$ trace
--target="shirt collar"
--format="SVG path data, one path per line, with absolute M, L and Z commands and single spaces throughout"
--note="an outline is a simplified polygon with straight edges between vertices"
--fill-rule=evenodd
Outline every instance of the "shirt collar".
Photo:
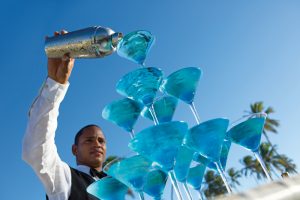
M 90 167 L 85 165 L 77 165 L 76 169 L 84 173 L 88 174 L 88 175 L 93 177 L 94 178 L 92 179 L 99 180 L 99 178 L 98 177 L 94 177 L 90 174 Z
M 77 165 L 76 169 L 89 175 L 90 175 L 90 167 L 89 167 L 85 165 Z

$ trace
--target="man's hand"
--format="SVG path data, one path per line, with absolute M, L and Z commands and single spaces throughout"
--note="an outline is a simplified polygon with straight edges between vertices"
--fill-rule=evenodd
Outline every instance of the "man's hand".
M 63 84 L 67 83 L 71 74 L 74 64 L 75 59 L 71 58 L 70 58 L 68 54 L 65 54 L 63 58 L 48 58 L 48 77 L 49 77 L 59 83 Z M 63 30 L 59 33 L 60 32 L 55 32 L 54 35 L 56 36 L 60 34 L 67 34 L 67 31 Z

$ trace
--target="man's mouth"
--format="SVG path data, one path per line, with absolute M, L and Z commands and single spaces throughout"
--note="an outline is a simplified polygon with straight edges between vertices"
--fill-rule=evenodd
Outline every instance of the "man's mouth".
M 104 155 L 103 154 L 103 152 L 99 150 L 93 150 L 95 151 L 91 151 L 91 154 L 98 156 Z

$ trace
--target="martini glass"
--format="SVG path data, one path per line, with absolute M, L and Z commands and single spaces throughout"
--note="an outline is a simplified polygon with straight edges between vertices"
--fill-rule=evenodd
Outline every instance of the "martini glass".
M 128 190 L 128 187 L 122 183 L 112 177 L 107 176 L 97 181 L 96 181 L 87 187 L 87 192 L 92 195 L 102 200 L 123 200 L 125 199 L 125 195 Z
M 259 152 L 259 147 L 261 139 L 261 135 L 263 131 L 264 126 L 267 115 L 266 113 L 255 113 L 246 117 L 246 121 L 245 117 L 241 119 L 244 120 L 231 128 L 228 132 L 228 137 L 235 143 L 254 153 L 255 156 L 261 165 L 265 174 L 269 181 L 273 181 L 273 180 L 266 167 L 263 160 L 260 155 Z
M 142 105 L 136 101 L 132 100 L 128 98 L 124 98 L 124 99 L 114 101 L 110 104 L 106 105 L 102 112 L 102 117 L 107 120 L 112 122 L 125 130 L 130 133 L 132 139 L 134 136 L 134 132 L 133 127 L 135 124 L 142 110 Z
M 192 188 L 198 192 L 199 199 L 204 199 L 202 195 L 201 188 L 201 186 L 203 179 L 204 174 L 206 169 L 207 163 L 199 163 L 195 166 L 190 168 L 188 173 L 187 180 L 187 184 L 192 187 Z
M 118 42 L 117 48 L 117 52 L 119 56 L 120 56 L 136 63 L 143 67 L 144 67 L 144 62 L 149 51 L 153 44 L 154 44 L 155 38 L 149 31 L 143 30 L 138 30 L 125 35 L 119 43 Z
M 202 73 L 201 69 L 200 68 L 192 67 L 186 67 L 188 68 L 183 68 L 174 72 L 171 74 L 164 80 L 160 89 L 164 92 L 168 93 L 168 94 L 177 98 L 183 101 L 189 105 L 198 124 L 200 123 L 200 119 L 197 111 L 194 104 L 194 98 L 196 91 L 197 86 Z
M 158 123 L 161 123 L 168 122 L 172 121 L 173 116 L 177 105 L 178 101 L 177 99 L 171 96 L 163 96 L 154 100 L 153 105 Z M 142 116 L 151 120 L 154 121 L 154 120 L 149 109 L 150 108 L 145 107 L 141 113 Z
M 174 167 L 174 171 L 176 179 L 180 182 L 183 183 L 184 189 L 189 199 L 191 200 L 192 198 L 191 194 L 187 186 L 186 179 L 187 181 L 187 177 L 190 167 L 191 163 L 193 159 L 195 151 L 194 151 L 190 149 L 185 146 L 180 146 L 175 160 L 176 160 Z
M 215 164 L 218 171 L 221 176 L 224 183 L 227 189 L 228 193 L 233 193 L 228 183 L 220 162 L 221 151 L 223 142 L 225 138 L 227 128 L 229 124 L 229 120 L 224 118 L 218 118 L 216 119 L 208 120 L 191 128 L 185 138 L 184 143 L 187 147 L 197 152 L 201 155 L 205 157 Z
M 201 189 L 201 185 L 205 170 L 208 164 L 212 162 L 211 161 L 205 157 L 198 153 L 195 153 L 193 157 L 193 163 L 195 163 L 196 161 L 197 164 L 190 168 L 187 179 L 187 183 L 198 192 L 199 199 L 204 199 L 203 196 L 203 195 L 200 189 Z M 196 174 L 199 173 L 199 175 Z
M 147 180 L 144 185 L 143 191 L 149 195 L 155 199 L 153 200 L 161 200 L 162 198 L 163 191 L 165 187 L 166 183 L 168 177 L 166 173 L 158 169 L 154 169 L 150 171 L 147 176 Z
M 155 163 L 163 169 L 163 171 L 167 172 L 169 176 L 175 190 L 177 196 L 179 200 L 182 200 L 182 197 L 180 193 L 174 173 L 173 168 L 174 168 L 175 160 L 178 150 L 182 143 L 184 137 L 188 131 L 188 127 L 187 123 L 178 121 L 171 121 L 173 122 L 162 123 L 158 125 L 152 126 L 141 131 L 131 140 L 129 144 L 129 148 L 138 153 L 146 157 Z
M 190 149 L 188 149 L 185 147 L 181 146 L 179 149 L 178 154 L 176 158 L 176 163 L 174 167 L 174 171 L 176 179 L 184 184 L 184 188 L 187 195 L 190 200 L 192 199 L 192 198 L 185 181 L 189 169 L 189 165 L 192 159 L 193 155 Z M 166 122 L 170 122 L 172 119 L 178 102 L 177 98 L 170 96 L 163 96 L 158 98 L 154 101 L 153 105 L 155 112 L 157 118 L 158 124 Z M 151 120 L 154 121 L 154 120 L 149 109 L 146 107 L 142 112 L 142 116 Z
M 141 200 L 144 200 L 143 189 L 144 185 L 146 181 L 147 175 L 151 168 L 152 164 L 152 162 L 144 157 L 140 155 L 136 155 L 131 157 L 125 158 L 116 159 L 104 166 L 103 171 L 109 175 L 113 177 L 123 183 L 137 192 L 138 192 Z
M 226 166 L 227 162 L 228 155 L 231 145 L 231 141 L 226 139 L 224 139 L 221 152 L 220 161 L 222 169 L 225 171 Z M 211 162 L 208 165 L 209 168 L 214 170 L 217 171 L 218 171 L 215 164 Z
M 156 93 L 161 84 L 163 75 L 162 71 L 160 69 L 152 67 L 147 67 L 149 68 L 140 68 L 131 72 L 130 72 L 122 77 L 117 84 L 116 88 L 118 93 L 124 96 L 141 103 L 143 105 L 149 108 L 152 115 L 155 121 L 154 121 L 157 125 L 158 121 L 156 117 L 153 106 L 153 102 L 156 95 Z

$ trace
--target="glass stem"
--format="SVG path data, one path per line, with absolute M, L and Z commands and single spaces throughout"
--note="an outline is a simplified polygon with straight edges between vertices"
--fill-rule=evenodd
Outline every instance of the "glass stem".
M 129 133 L 131 137 L 132 140 L 135 136 L 135 135 L 133 128 Z
M 183 200 L 182 196 L 179 189 L 177 182 L 175 178 L 174 172 L 173 171 L 169 171 L 168 174 L 169 176 L 174 189 L 177 196 L 177 199 L 179 200 Z
M 183 183 L 184 189 L 187 195 L 189 200 L 193 200 L 193 199 L 190 192 L 186 182 Z
M 232 190 L 230 186 L 229 185 L 224 172 L 222 168 L 221 164 L 218 160 L 218 162 L 214 162 L 221 177 L 224 183 L 229 194 L 232 194 Z
M 194 103 L 195 102 L 191 102 L 189 105 L 189 106 L 192 111 L 194 116 L 197 123 L 198 124 L 200 124 L 200 118 L 197 111 L 195 106 Z
M 263 160 L 258 151 L 257 149 L 257 151 L 253 151 L 253 152 L 255 156 L 259 162 L 267 178 L 270 182 L 273 181 L 272 176 L 271 178 L 270 174 L 267 169 Z
M 140 200 L 144 200 L 144 196 L 143 192 L 139 192 L 139 196 Z
M 171 196 L 171 200 L 173 200 L 174 196 L 173 194 L 174 192 L 174 188 L 172 184 L 171 185 L 171 194 L 170 194 Z
M 155 111 L 153 104 L 149 107 L 149 109 L 150 113 L 153 119 L 155 125 L 158 125 L 159 124 Z
M 201 190 L 200 189 L 198 190 L 197 191 L 199 199 L 200 200 L 204 200 Z

